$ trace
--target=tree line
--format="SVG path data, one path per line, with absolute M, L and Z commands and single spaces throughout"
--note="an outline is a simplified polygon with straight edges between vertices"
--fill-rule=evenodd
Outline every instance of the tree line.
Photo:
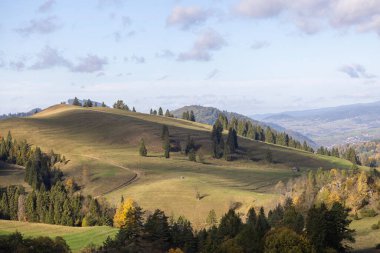
M 25 140 L 19 142 L 13 139 L 10 131 L 9 131 L 6 138 L 2 137 L 0 141 L 0 160 L 10 164 L 16 164 L 25 167 L 25 175 L 24 179 L 34 190 L 40 188 L 42 184 L 46 189 L 50 189 L 52 185 L 61 180 L 64 174 L 55 165 L 65 162 L 66 158 L 59 154 L 55 154 L 53 150 L 48 153 L 43 153 L 39 147 L 32 148 L 30 144 Z
M 176 219 L 169 217 L 162 211 L 158 209 L 149 215 L 131 199 L 123 200 L 115 215 L 115 225 L 120 228 L 115 238 L 108 238 L 101 247 L 95 249 L 91 252 L 159 252 L 213 253 L 234 252 L 239 253 L 252 252 L 256 253 L 267 252 L 344 252 L 350 249 L 345 243 L 354 241 L 353 235 L 354 231 L 349 229 L 348 209 L 336 201 L 330 209 L 325 205 L 313 206 L 304 214 L 298 211 L 291 199 L 287 199 L 283 205 L 280 204 L 266 215 L 264 209 L 250 208 L 246 215 L 239 214 L 233 209 L 229 210 L 218 222 L 214 211 L 212 210 L 207 218 L 209 226 L 196 232 L 190 222 L 183 217 Z
M 268 126 L 265 128 L 257 124 L 254 124 L 251 120 L 238 119 L 234 117 L 229 121 L 226 115 L 222 114 L 219 114 L 218 118 L 214 124 L 214 126 L 220 127 L 225 130 L 230 129 L 234 129 L 238 135 L 254 140 L 290 147 L 303 150 L 310 152 L 314 152 L 313 148 L 308 145 L 306 141 L 302 143 L 290 136 L 284 132 L 278 132 L 274 130 Z
M 13 140 L 11 133 L 9 131 L 6 138 L 1 138 L 0 145 L 0 159 L 7 163 L 20 165 L 25 167 L 25 180 L 32 188 L 31 192 L 27 193 L 23 186 L 9 186 L 4 188 L 0 188 L 0 218 L 4 219 L 35 222 L 73 226 L 112 225 L 114 211 L 104 199 L 95 199 L 90 196 L 84 197 L 77 193 L 76 185 L 72 178 L 64 180 L 62 171 L 54 166 L 60 163 L 65 162 L 66 158 L 52 151 L 47 154 L 42 152 L 39 147 L 32 148 L 25 140 L 20 142 Z

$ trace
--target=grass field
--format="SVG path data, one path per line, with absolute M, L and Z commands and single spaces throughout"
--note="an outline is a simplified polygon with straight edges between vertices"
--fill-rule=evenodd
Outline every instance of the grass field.
M 274 207 L 279 196 L 273 191 L 273 186 L 280 180 L 285 181 L 300 174 L 292 171 L 293 166 L 299 167 L 302 172 L 320 167 L 327 168 L 351 168 L 351 162 L 337 158 L 316 155 L 295 149 L 239 138 L 239 152 L 234 162 L 216 160 L 211 157 L 210 126 L 184 120 L 104 108 L 88 108 L 60 105 L 50 108 L 30 118 L 17 118 L 0 121 L 0 134 L 4 135 L 10 129 L 15 139 L 25 139 L 47 151 L 51 149 L 66 156 L 69 162 L 61 168 L 67 176 L 73 177 L 82 187 L 82 191 L 96 196 L 103 195 L 112 203 L 118 205 L 121 195 L 135 199 L 143 208 L 152 211 L 156 208 L 162 209 L 169 215 L 184 215 L 198 228 L 202 226 L 209 211 L 213 208 L 219 216 L 226 212 L 231 204 L 237 203 L 240 207 L 238 212 L 244 212 L 252 206 Z M 171 139 L 184 143 L 188 135 L 195 139 L 205 157 L 205 164 L 191 162 L 182 154 L 172 152 L 170 160 L 162 157 L 162 143 L 160 136 L 163 123 L 168 125 Z M 137 150 L 141 137 L 145 140 L 148 150 L 148 157 L 140 157 Z M 270 164 L 265 163 L 265 154 L 269 148 L 272 153 L 274 162 Z M 15 176 L 10 169 L 8 177 L 16 178 L 21 175 L 18 170 L 14 170 Z M 200 201 L 195 198 L 197 192 L 204 196 Z M 19 177 L 15 182 L 23 181 Z
M 17 231 L 21 233 L 26 237 L 48 236 L 53 238 L 57 236 L 63 237 L 66 241 L 70 248 L 74 252 L 78 252 L 90 244 L 101 245 L 108 236 L 113 237 L 117 233 L 117 229 L 115 228 L 105 226 L 91 227 L 72 227 L 53 225 L 12 221 L 0 220 L 0 234 L 8 234 Z
M 379 252 L 380 250 L 375 251 L 375 245 L 380 244 L 380 229 L 376 230 L 372 230 L 371 227 L 374 224 L 378 223 L 380 220 L 380 216 L 375 216 L 377 217 L 365 218 L 358 220 L 354 220 L 351 224 L 351 228 L 356 230 L 355 236 L 356 242 L 351 246 L 356 250 L 354 251 L 367 252 Z

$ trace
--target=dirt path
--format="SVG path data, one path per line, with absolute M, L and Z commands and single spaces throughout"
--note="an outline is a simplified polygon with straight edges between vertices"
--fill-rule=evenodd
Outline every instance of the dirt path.
M 133 177 L 121 184 L 105 192 L 104 192 L 99 195 L 98 195 L 94 197 L 97 198 L 113 192 L 118 190 L 131 184 L 135 182 L 139 179 L 140 175 L 141 174 L 137 171 L 121 165 L 111 161 L 107 161 L 95 156 L 88 155 L 72 154 L 72 155 L 84 157 L 92 159 L 101 161 L 105 163 L 122 169 L 130 172 L 134 173 Z

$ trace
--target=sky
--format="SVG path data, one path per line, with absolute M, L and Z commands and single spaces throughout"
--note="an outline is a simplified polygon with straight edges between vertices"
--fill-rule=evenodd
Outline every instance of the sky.
M 0 114 L 27 111 L 35 107 L 45 108 L 74 97 L 90 99 L 111 105 L 120 98 L 141 112 L 161 106 L 165 109 L 174 109 L 187 105 L 203 105 L 250 115 L 254 114 L 327 107 L 380 100 L 380 0 L 221 0 L 198 1 L 170 0 L 151 1 L 120 0 L 0 0 Z

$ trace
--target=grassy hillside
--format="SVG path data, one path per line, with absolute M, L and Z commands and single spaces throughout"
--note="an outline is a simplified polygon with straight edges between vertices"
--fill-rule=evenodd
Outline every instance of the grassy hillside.
M 319 156 L 298 150 L 240 138 L 239 141 L 240 149 L 235 161 L 216 160 L 210 157 L 210 126 L 182 120 L 105 108 L 84 108 L 60 105 L 48 109 L 29 118 L 17 118 L 0 121 L 0 133 L 4 135 L 10 129 L 16 139 L 26 138 L 30 143 L 40 146 L 45 150 L 51 149 L 66 156 L 69 162 L 61 168 L 67 176 L 73 177 L 81 186 L 85 194 L 89 193 L 98 196 L 104 196 L 117 206 L 121 196 L 134 198 L 143 208 L 151 210 L 158 208 L 162 209 L 169 215 L 184 215 L 192 221 L 196 227 L 202 226 L 209 211 L 214 208 L 218 215 L 222 215 L 231 205 L 239 205 L 239 212 L 245 212 L 249 207 L 264 205 L 271 208 L 279 197 L 273 191 L 273 185 L 280 180 L 287 180 L 299 174 L 295 174 L 291 168 L 297 166 L 302 172 L 311 169 L 336 167 L 341 168 L 348 168 L 352 165 L 347 161 L 331 157 Z M 163 123 L 169 126 L 170 138 L 184 144 L 188 134 L 201 146 L 200 151 L 205 154 L 205 164 L 191 162 L 182 154 L 173 152 L 170 159 L 163 158 L 160 135 Z M 139 142 L 143 136 L 148 149 L 148 157 L 140 157 L 137 150 Z M 15 183 L 22 181 L 22 176 L 17 169 L 6 172 L 15 179 Z M 272 151 L 274 163 L 268 165 L 264 160 L 268 148 Z M 197 192 L 204 197 L 200 200 L 195 199 Z
M 53 238 L 57 236 L 63 237 L 66 241 L 70 248 L 74 252 L 78 252 L 90 244 L 101 245 L 108 236 L 112 237 L 116 235 L 118 229 L 114 228 L 105 226 L 89 227 L 72 227 L 53 225 L 43 224 L 12 221 L 0 220 L 0 234 L 9 234 L 17 231 L 21 233 L 26 237 L 48 236 Z
M 365 218 L 358 220 L 354 220 L 352 223 L 350 227 L 356 231 L 355 236 L 356 241 L 352 246 L 356 251 L 365 252 L 379 252 L 374 249 L 377 244 L 380 244 L 380 230 L 372 230 L 371 227 L 372 225 L 378 223 L 380 220 L 380 216 L 375 216 L 377 217 Z

